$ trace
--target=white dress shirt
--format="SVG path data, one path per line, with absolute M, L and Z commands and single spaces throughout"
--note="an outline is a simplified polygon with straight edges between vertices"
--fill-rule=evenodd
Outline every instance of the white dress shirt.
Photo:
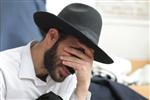
M 76 79 L 76 74 L 68 76 L 63 82 L 56 82 L 52 80 L 50 76 L 47 77 L 46 82 L 43 81 L 36 77 L 35 71 L 31 55 L 31 51 L 30 49 L 31 43 L 30 43 L 25 46 L 20 47 L 0 52 L 0 100 L 34 100 L 40 96 L 40 95 L 50 92 L 48 91 L 52 91 L 63 98 L 63 100 L 76 100 L 75 94 L 74 91 L 76 87 L 77 80 Z M 88 99 L 90 99 L 90 93 L 87 98 Z

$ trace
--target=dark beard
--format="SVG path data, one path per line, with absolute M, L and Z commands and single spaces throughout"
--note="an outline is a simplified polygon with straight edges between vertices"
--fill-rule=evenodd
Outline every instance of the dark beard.
M 57 52 L 56 54 L 57 50 L 57 48 L 59 43 L 57 41 L 56 44 L 50 49 L 45 52 L 44 57 L 44 65 L 47 70 L 48 70 L 49 74 L 54 81 L 61 81 L 57 79 L 56 80 L 56 75 L 55 70 L 58 65 L 59 67 L 60 62 L 57 61 L 60 61 L 57 56 Z
M 59 82 L 63 81 L 61 80 L 56 80 L 55 75 L 55 69 L 59 66 L 61 66 L 61 64 L 60 60 L 57 55 L 57 52 L 58 46 L 60 42 L 61 41 L 57 41 L 52 48 L 46 51 L 44 55 L 44 65 L 45 67 L 48 71 L 52 79 Z M 73 74 L 75 73 L 74 69 L 67 66 L 65 66 L 69 71 L 72 75 Z
M 45 67 L 49 70 L 48 71 L 52 70 L 54 66 L 59 65 L 55 63 L 59 63 L 57 62 L 58 60 L 56 51 L 59 43 L 56 43 L 53 47 L 45 52 L 44 57 L 44 63 Z

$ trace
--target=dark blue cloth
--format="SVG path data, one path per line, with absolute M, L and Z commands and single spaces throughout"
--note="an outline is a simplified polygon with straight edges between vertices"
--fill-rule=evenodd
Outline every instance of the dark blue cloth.
M 33 40 L 41 40 L 41 34 L 34 22 L 33 17 L 33 13 L 37 11 L 45 11 L 45 0 L 0 0 L 0 51 L 7 49 L 16 47 L 21 46 L 26 44 L 30 41 Z
M 124 85 L 120 84 L 116 82 L 114 82 L 110 80 L 109 80 L 99 77 L 96 76 L 92 78 L 89 90 L 90 90 L 92 94 L 91 99 L 92 100 L 148 100 L 136 92 Z
M 35 100 L 64 100 L 58 95 L 57 95 L 51 91 L 50 92 L 42 95 Z

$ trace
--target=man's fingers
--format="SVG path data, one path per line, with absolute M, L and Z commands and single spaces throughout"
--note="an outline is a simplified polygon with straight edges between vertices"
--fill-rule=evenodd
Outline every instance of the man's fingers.
M 74 70 L 78 70 L 76 71 L 80 70 L 82 66 L 80 66 L 80 64 L 74 62 L 66 61 L 62 61 L 63 64 L 74 69 Z M 81 67 L 78 67 L 79 66 Z
M 72 56 L 60 56 L 60 59 L 63 60 L 69 61 L 77 63 L 79 63 L 79 64 L 83 62 L 84 61 L 76 57 Z
M 60 59 L 61 59 L 63 64 L 72 68 L 76 70 L 79 70 L 83 68 L 84 70 L 84 66 L 87 70 L 89 65 L 91 68 L 92 64 L 91 66 L 92 62 L 90 61 L 85 61 L 81 59 L 71 56 L 61 56 Z
M 64 50 L 69 53 L 81 59 L 88 59 L 88 56 L 87 56 L 82 52 L 74 48 L 68 47 L 67 46 Z

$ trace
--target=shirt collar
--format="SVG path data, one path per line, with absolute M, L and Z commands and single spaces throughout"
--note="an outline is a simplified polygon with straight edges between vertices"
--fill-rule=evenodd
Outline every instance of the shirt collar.
M 33 62 L 31 52 L 31 46 L 33 42 L 33 41 L 27 44 L 27 45 L 23 47 L 23 49 L 21 53 L 21 61 L 20 66 L 19 77 L 25 79 L 30 79 L 34 81 L 36 85 L 44 85 L 47 83 L 43 81 L 36 77 L 36 75 Z

